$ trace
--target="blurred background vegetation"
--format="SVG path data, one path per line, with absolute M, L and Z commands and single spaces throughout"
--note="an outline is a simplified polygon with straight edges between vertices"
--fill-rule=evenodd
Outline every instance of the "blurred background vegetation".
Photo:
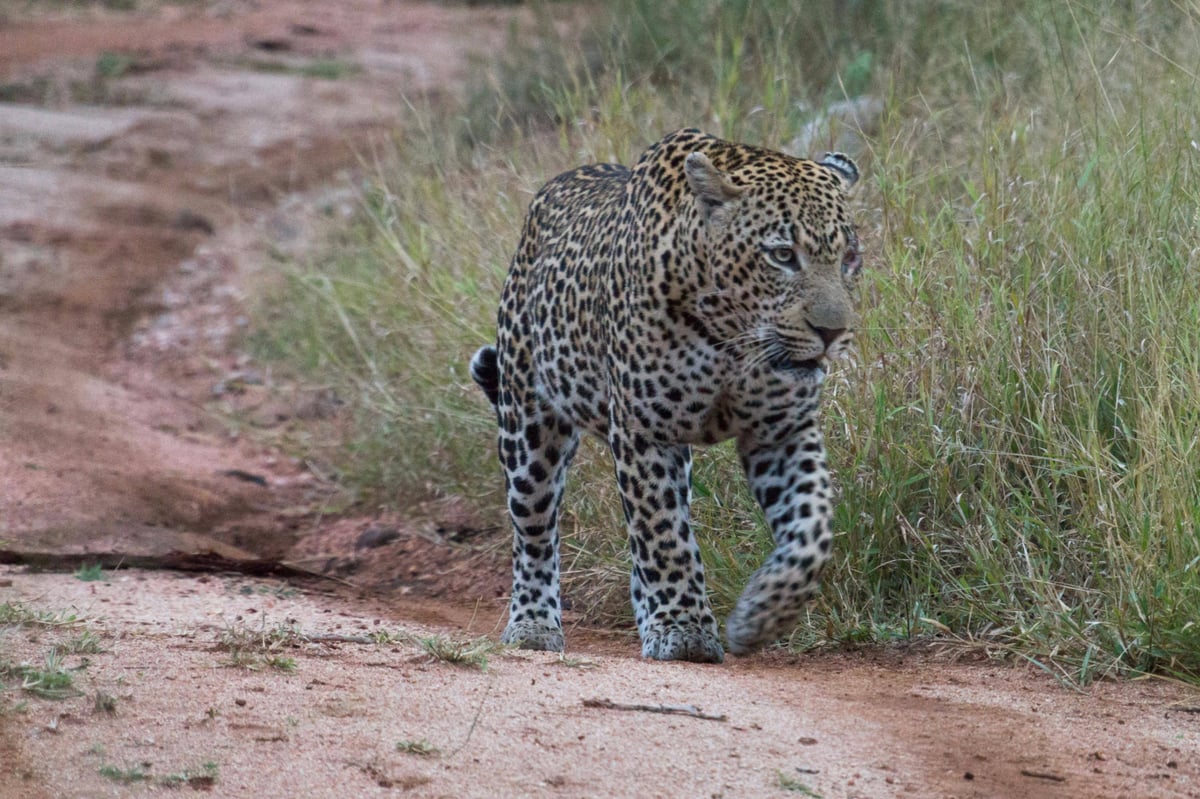
M 459 495 L 506 529 L 491 410 L 469 380 L 466 365 L 475 348 L 494 339 L 497 300 L 526 206 L 543 181 L 580 162 L 633 160 L 669 129 L 693 125 L 727 138 L 779 148 L 801 145 L 817 154 L 848 141 L 866 176 L 854 198 L 866 253 L 864 321 L 854 362 L 838 364 L 826 387 L 825 426 L 840 491 L 835 559 L 792 647 L 940 636 L 969 649 L 1028 658 L 1071 683 L 1122 672 L 1162 672 L 1194 680 L 1200 675 L 1200 79 L 1200 5 L 1194 0 L 1029 2 L 922 0 L 619 1 L 606 5 L 564 2 L 530 6 L 529 24 L 513 25 L 503 52 L 479 59 L 474 81 L 459 100 L 416 101 L 365 189 L 360 218 L 329 243 L 326 257 L 300 265 L 260 312 L 256 349 L 305 380 L 336 388 L 351 420 L 336 446 L 305 443 L 363 508 L 402 508 L 432 496 Z M 594 623 L 629 623 L 626 542 L 606 452 L 590 444 L 573 469 L 564 521 L 565 596 Z M 715 606 L 723 614 L 771 544 L 728 446 L 698 454 L 695 505 Z M 837 125 L 826 112 L 853 99 L 872 109 L 867 118 Z

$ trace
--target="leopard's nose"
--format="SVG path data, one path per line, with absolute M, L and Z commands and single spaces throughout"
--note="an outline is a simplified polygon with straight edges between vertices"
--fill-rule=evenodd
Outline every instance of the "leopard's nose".
M 810 325 L 812 329 L 822 340 L 826 347 L 828 347 L 846 332 L 846 328 L 827 328 Z

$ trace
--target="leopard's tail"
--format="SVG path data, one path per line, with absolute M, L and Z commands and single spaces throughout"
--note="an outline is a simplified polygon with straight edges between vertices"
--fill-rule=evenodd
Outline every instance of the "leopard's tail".
M 488 345 L 481 348 L 474 355 L 470 363 L 470 370 L 472 378 L 483 391 L 493 406 L 497 406 L 499 394 L 499 374 L 497 350 L 495 346 Z

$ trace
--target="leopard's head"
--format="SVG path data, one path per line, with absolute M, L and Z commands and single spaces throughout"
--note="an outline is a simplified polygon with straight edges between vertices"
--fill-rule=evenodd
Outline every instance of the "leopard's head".
M 693 152 L 685 159 L 685 171 L 703 230 L 697 237 L 698 261 L 706 264 L 714 291 L 700 298 L 702 312 L 721 317 L 729 339 L 753 363 L 767 363 L 774 369 L 820 374 L 826 358 L 844 354 L 858 322 L 853 289 L 863 262 L 846 195 L 860 175 L 856 165 L 844 155 L 832 152 L 818 162 L 755 149 L 749 157 L 718 157 L 726 169 L 718 168 L 704 152 Z

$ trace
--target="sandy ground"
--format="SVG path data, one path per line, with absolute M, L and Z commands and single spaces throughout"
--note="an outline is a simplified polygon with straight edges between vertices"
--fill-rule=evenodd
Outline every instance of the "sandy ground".
M 89 631 L 99 640 L 99 653 L 64 656 L 62 668 L 74 670 L 77 695 L 55 701 L 26 697 L 24 709 L 5 713 L 4 761 L 15 765 L 0 796 L 80 797 L 141 794 L 182 775 L 215 776 L 215 783 L 195 786 L 225 796 L 626 797 L 821 795 L 827 797 L 1159 797 L 1200 795 L 1198 710 L 1182 691 L 1161 682 L 1102 684 L 1079 693 L 1056 686 L 1042 675 L 1006 666 L 952 664 L 917 651 L 805 656 L 768 653 L 712 666 L 643 662 L 632 637 L 573 630 L 568 656 L 491 649 L 484 669 L 436 659 L 412 639 L 447 634 L 468 646 L 484 635 L 494 642 L 500 620 L 495 603 L 473 606 L 390 597 L 356 601 L 322 587 L 220 574 L 198 578 L 159 572 L 121 571 L 90 583 L 65 574 L 27 574 L 8 568 L 0 579 L 22 607 L 77 617 L 76 624 L 11 627 L 4 640 L 8 657 L 44 668 L 44 653 Z M 105 766 L 143 776 L 127 785 L 98 775 Z M 227 642 L 240 636 L 248 649 L 237 662 Z M 591 706 L 591 700 L 652 708 L 635 710 Z M 687 705 L 706 716 L 656 712 Z M 426 755 L 400 750 L 406 744 L 428 744 Z M 96 695 L 113 697 L 110 711 L 98 706 Z M 379 632 L 391 635 L 391 643 L 373 643 Z
M 506 19 L 500 12 L 372 0 L 166 3 L 141 13 L 104 13 L 93 7 L 0 0 L 0 9 L 34 9 L 0 18 L 0 99 L 0 176 L 0 486 L 0 538 L 61 553 L 127 550 L 132 535 L 147 556 L 194 548 L 200 535 L 229 557 L 282 555 L 298 536 L 274 511 L 303 503 L 313 489 L 311 474 L 249 440 L 211 412 L 238 413 L 260 427 L 328 414 L 316 398 L 298 396 L 289 408 L 267 402 L 266 377 L 228 346 L 244 326 L 245 296 L 274 275 L 271 253 L 303 254 L 321 228 L 354 208 L 353 170 L 384 140 L 412 97 L 461 84 L 467 54 L 502 42 Z
M 134 12 L 105 11 L 97 5 L 0 0 L 0 563 L 0 768 L 0 798 L 121 796 L 196 790 L 220 796 L 466 796 L 1200 797 L 1200 697 L 1164 681 L 1107 682 L 1074 692 L 1032 667 L 958 662 L 924 648 L 796 656 L 773 652 L 710 666 L 644 663 L 629 632 L 569 629 L 566 658 L 490 648 L 504 622 L 505 532 L 478 530 L 450 501 L 395 518 L 321 520 L 310 511 L 328 489 L 309 469 L 269 446 L 269 431 L 325 424 L 338 408 L 319 392 L 286 391 L 235 346 L 249 298 L 273 276 L 271 252 L 301 256 L 354 207 L 356 171 L 406 110 L 405 99 L 460 87 L 470 53 L 500 47 L 513 11 L 393 0 L 217 0 L 162 4 L 144 0 Z M 486 669 L 432 656 L 427 649 L 436 641 L 486 650 Z M 59 699 L 37 694 L 38 673 L 65 672 L 72 680 Z M 72 572 L 82 563 L 103 564 L 103 579 L 85 582 Z M 680 705 L 704 715 L 659 712 Z

